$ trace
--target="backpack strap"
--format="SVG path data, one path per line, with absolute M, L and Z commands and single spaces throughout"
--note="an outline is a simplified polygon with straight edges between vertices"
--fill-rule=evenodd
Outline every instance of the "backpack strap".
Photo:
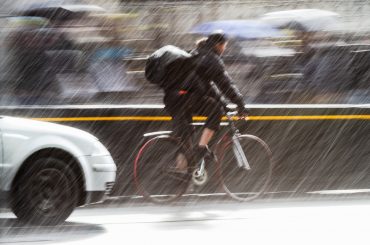
M 196 64 L 195 66 L 192 70 L 186 77 L 184 80 L 184 82 L 185 84 L 190 83 L 193 79 L 197 77 L 197 71 L 201 64 L 202 64 L 206 57 L 206 55 L 204 55 L 199 59 L 201 60 L 197 60 L 197 56 L 200 56 L 200 54 L 196 54 L 189 59 L 195 59 Z

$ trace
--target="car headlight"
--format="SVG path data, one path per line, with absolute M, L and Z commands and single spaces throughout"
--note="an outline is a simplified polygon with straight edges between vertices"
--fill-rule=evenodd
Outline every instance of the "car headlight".
M 110 155 L 109 151 L 106 148 L 100 141 L 95 141 L 92 147 L 92 151 L 91 151 L 92 153 L 88 155 L 90 156 L 105 156 Z

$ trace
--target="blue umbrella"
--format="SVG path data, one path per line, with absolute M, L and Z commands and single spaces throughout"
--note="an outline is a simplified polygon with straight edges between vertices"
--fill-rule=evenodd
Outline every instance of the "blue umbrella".
M 191 29 L 190 32 L 193 33 L 205 35 L 208 35 L 216 31 L 222 30 L 228 37 L 232 38 L 245 40 L 250 39 L 273 38 L 282 37 L 284 36 L 278 29 L 268 24 L 257 21 L 249 20 L 226 20 L 222 21 L 216 21 L 203 23 L 196 26 Z

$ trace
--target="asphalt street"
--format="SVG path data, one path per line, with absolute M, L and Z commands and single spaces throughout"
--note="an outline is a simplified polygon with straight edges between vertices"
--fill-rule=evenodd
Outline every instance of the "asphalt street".
M 330 200 L 266 199 L 249 203 L 243 203 L 221 200 L 209 200 L 193 202 L 185 201 L 170 205 L 160 206 L 139 202 L 113 202 L 108 205 L 94 205 L 76 210 L 64 224 L 54 227 L 40 227 L 27 225 L 19 223 L 13 214 L 7 210 L 0 211 L 0 244 L 130 244 L 225 244 L 301 244 L 370 244 L 370 239 L 368 225 L 370 218 L 370 199 L 359 198 Z

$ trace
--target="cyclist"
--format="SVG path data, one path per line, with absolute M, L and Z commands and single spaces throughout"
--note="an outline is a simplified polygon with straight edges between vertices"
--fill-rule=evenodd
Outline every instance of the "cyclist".
M 217 32 L 211 34 L 206 38 L 198 42 L 197 48 L 192 51 L 191 65 L 190 66 L 195 72 L 191 79 L 187 79 L 187 77 L 179 77 L 180 69 L 186 69 L 183 63 L 182 67 L 173 68 L 168 78 L 176 80 L 175 85 L 165 89 L 164 103 L 166 109 L 174 120 L 174 130 L 177 136 L 187 139 L 191 136 L 193 129 L 191 125 L 193 114 L 208 116 L 198 144 L 194 150 L 193 162 L 198 163 L 209 151 L 208 144 L 219 127 L 224 110 L 223 102 L 220 95 L 224 95 L 238 106 L 238 110 L 242 115 L 246 116 L 247 112 L 244 106 L 243 97 L 226 71 L 224 63 L 221 57 L 225 50 L 228 40 L 225 34 L 221 32 Z M 179 171 L 186 171 L 187 167 L 180 164 L 175 168 Z

